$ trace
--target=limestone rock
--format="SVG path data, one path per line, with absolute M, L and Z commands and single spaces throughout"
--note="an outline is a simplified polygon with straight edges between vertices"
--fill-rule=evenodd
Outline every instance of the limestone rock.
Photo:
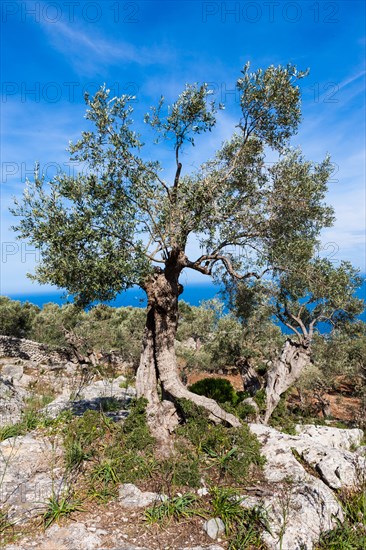
M 323 480 L 330 488 L 337 489 L 342 487 L 349 488 L 356 487 L 360 478 L 360 473 L 366 470 L 366 458 L 360 453 L 352 452 L 348 450 L 360 444 L 363 436 L 362 430 L 354 429 L 349 430 L 333 428 L 325 426 L 297 426 L 296 430 L 299 435 L 293 436 L 282 433 L 266 426 L 252 424 L 251 429 L 258 435 L 260 440 L 265 442 L 265 446 L 269 453 L 273 455 L 271 460 L 275 462 L 277 457 L 278 466 L 275 472 L 269 472 L 272 482 L 282 477 L 281 469 L 285 468 L 289 473 L 292 467 L 292 476 L 301 476 L 304 469 L 294 455 L 294 451 L 313 469 L 315 474 L 320 474 Z M 280 456 L 285 453 L 285 457 Z
M 62 412 L 66 410 L 70 410 L 76 415 L 81 415 L 87 410 L 106 410 L 109 400 L 113 399 L 118 406 L 119 403 L 121 415 L 109 415 L 116 417 L 116 420 L 125 418 L 128 414 L 124 410 L 129 401 L 136 395 L 136 390 L 132 387 L 121 387 L 126 381 L 125 376 L 120 376 L 114 379 L 106 379 L 93 382 L 82 388 L 77 393 L 73 392 L 69 389 L 65 389 L 57 398 L 44 408 L 42 412 L 47 416 L 51 418 L 55 418 Z
M 343 429 L 326 426 L 308 425 L 296 425 L 296 433 L 302 436 L 308 436 L 314 443 L 329 447 L 340 449 L 349 450 L 355 446 L 359 446 L 363 437 L 363 433 L 361 429 Z
M 61 472 L 57 465 L 57 461 L 61 454 L 59 442 L 55 444 L 47 439 L 38 437 L 30 433 L 26 435 L 10 438 L 0 443 L 0 478 L 2 482 L 2 489 L 0 493 L 0 506 L 3 505 L 8 511 L 9 521 L 21 521 L 35 516 L 44 512 L 48 500 L 52 495 L 54 491 L 62 490 L 62 477 Z
M 130 483 L 126 483 L 121 485 L 119 489 L 119 500 L 122 505 L 126 507 L 136 508 L 140 508 L 148 506 L 155 502 L 161 502 L 167 498 L 163 495 L 152 492 L 143 492 L 135 485 Z
M 24 401 L 28 394 L 23 388 L 16 387 L 11 379 L 7 378 L 0 378 L 0 426 L 4 426 L 16 423 L 20 420 L 23 408 L 24 408 Z
M 326 448 L 319 446 L 311 447 L 301 449 L 301 455 L 303 459 L 319 473 L 321 477 L 328 486 L 334 489 L 339 489 L 343 487 L 349 488 L 353 488 L 358 486 L 363 474 L 366 470 L 366 461 L 364 456 L 360 456 L 349 451 L 332 448 Z
M 102 541 L 98 531 L 92 532 L 86 528 L 85 524 L 79 523 L 68 524 L 66 527 L 61 527 L 55 524 L 50 527 L 41 538 L 38 538 L 36 548 L 40 550 L 95 550 L 100 548 Z M 24 550 L 24 544 L 20 546 L 16 545 L 11 545 L 5 546 L 6 550 Z
M 251 424 L 250 428 L 262 444 L 262 452 L 267 459 L 264 469 L 266 480 L 272 486 L 272 490 L 264 491 L 261 497 L 251 497 L 244 500 L 243 506 L 263 505 L 268 513 L 268 520 L 272 534 L 267 532 L 262 535 L 270 549 L 286 548 L 286 550 L 311 550 L 323 531 L 331 530 L 335 525 L 336 518 L 343 521 L 343 511 L 332 489 L 336 488 L 357 486 L 358 472 L 366 467 L 365 458 L 359 453 L 355 453 L 348 450 L 361 442 L 362 430 L 341 430 L 324 426 L 297 426 L 297 436 L 285 434 L 262 424 Z M 307 464 L 309 468 L 305 469 L 303 463 Z
M 3 366 L 2 371 L 2 376 L 4 377 L 18 380 L 23 376 L 24 372 L 23 366 L 20 364 L 7 364 Z
M 221 518 L 212 518 L 204 523 L 203 528 L 206 532 L 209 537 L 214 540 L 217 539 L 220 534 L 224 533 L 225 529 L 225 525 Z

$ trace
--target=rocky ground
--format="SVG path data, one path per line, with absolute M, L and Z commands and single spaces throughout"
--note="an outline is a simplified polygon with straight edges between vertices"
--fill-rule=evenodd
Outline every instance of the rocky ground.
M 74 512 L 70 517 L 43 529 L 40 520 L 52 495 L 61 493 L 65 483 L 62 461 L 62 445 L 57 434 L 38 428 L 4 439 L 0 444 L 0 460 L 1 506 L 14 530 L 14 540 L 10 543 L 3 539 L 3 546 L 8 550 L 24 550 L 30 548 L 45 550 L 88 550 L 101 549 L 137 550 L 174 549 L 197 550 L 204 549 L 218 550 L 228 548 L 220 518 L 188 518 L 180 523 L 170 522 L 163 528 L 147 524 L 144 518 L 144 509 L 155 502 L 161 502 L 167 496 L 151 492 L 142 491 L 133 484 L 120 485 L 117 498 L 105 504 L 96 504 Z M 343 512 L 337 496 L 339 490 L 356 488 L 364 481 L 366 473 L 365 449 L 362 445 L 363 433 L 358 429 L 339 429 L 327 426 L 296 426 L 296 435 L 288 435 L 261 424 L 251 424 L 250 429 L 259 438 L 266 461 L 263 480 L 253 484 L 243 496 L 242 505 L 249 508 L 261 505 L 268 513 L 269 529 L 263 532 L 263 538 L 269 549 L 298 550 L 311 550 L 322 532 L 332 529 L 338 520 L 343 521 Z M 125 375 L 117 372 L 113 376 L 99 375 L 88 377 L 72 362 L 61 365 L 35 363 L 30 360 L 13 357 L 0 359 L 0 426 L 6 427 L 19 421 L 28 403 L 37 398 L 42 406 L 42 416 L 53 419 L 66 411 L 77 416 L 89 409 L 100 410 L 109 399 L 113 399 L 114 409 L 105 413 L 119 423 L 128 415 L 128 404 L 136 392 Z M 197 492 L 204 499 L 208 489 L 203 486 Z

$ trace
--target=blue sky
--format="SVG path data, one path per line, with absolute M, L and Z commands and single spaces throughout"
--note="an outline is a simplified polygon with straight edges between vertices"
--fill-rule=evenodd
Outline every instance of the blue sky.
M 21 195 L 26 176 L 31 177 L 35 160 L 50 177 L 58 167 L 69 170 L 66 148 L 70 139 L 74 141 L 85 127 L 83 90 L 95 91 L 104 82 L 117 94 L 130 93 L 136 95 L 134 118 L 139 129 L 145 130 L 142 121 L 143 113 L 163 95 L 173 101 L 186 82 L 209 82 L 215 92 L 215 97 L 226 104 L 226 109 L 219 115 L 217 127 L 211 135 L 200 138 L 195 149 L 187 149 L 183 158 L 184 170 L 189 171 L 214 151 L 233 131 L 239 112 L 237 97 L 232 92 L 243 65 L 248 59 L 254 68 L 291 62 L 301 69 L 310 68 L 310 76 L 301 82 L 303 97 L 303 123 L 292 144 L 301 146 L 306 157 L 318 161 L 330 152 L 335 170 L 329 186 L 328 202 L 335 207 L 337 222 L 322 234 L 322 254 L 336 260 L 347 259 L 365 271 L 365 3 L 361 1 L 320 2 L 308 1 L 285 2 L 278 0 L 231 2 L 168 1 L 115 1 L 86 2 L 78 1 L 1 2 L 2 37 L 1 168 L 1 272 L 0 293 L 29 293 L 48 289 L 36 286 L 26 278 L 26 272 L 33 269 L 37 256 L 26 244 L 17 242 L 10 228 L 14 221 L 8 210 L 14 195 Z M 169 175 L 173 165 L 173 154 L 170 150 L 148 147 L 149 154 L 163 161 Z M 186 282 L 195 281 L 196 274 L 186 275 Z

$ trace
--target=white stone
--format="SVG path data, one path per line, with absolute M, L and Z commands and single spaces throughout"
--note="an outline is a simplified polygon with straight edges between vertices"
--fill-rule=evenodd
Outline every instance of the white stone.
M 150 505 L 155 502 L 161 502 L 166 499 L 165 495 L 161 495 L 153 492 L 142 492 L 135 484 L 128 483 L 122 484 L 119 488 L 119 500 L 122 505 L 126 507 L 137 508 L 145 507 Z
M 18 380 L 23 377 L 24 371 L 23 366 L 21 365 L 8 364 L 3 366 L 2 370 L 2 374 L 3 376 Z
M 218 538 L 219 535 L 225 531 L 225 525 L 221 518 L 213 518 L 203 523 L 203 528 L 206 532 L 209 537 L 214 540 Z
M 99 410 L 103 404 L 103 399 L 110 398 L 118 399 L 121 403 L 121 410 L 124 408 L 125 402 L 130 400 L 136 393 L 136 389 L 130 386 L 126 388 L 119 387 L 127 380 L 124 376 L 120 376 L 114 379 L 105 379 L 94 382 L 86 386 L 75 396 L 70 388 L 64 389 L 62 394 L 58 395 L 56 399 L 46 406 L 42 411 L 47 416 L 51 418 L 56 418 L 62 412 L 66 410 L 72 410 L 80 415 L 88 409 Z
M 260 441 L 264 443 L 265 454 L 270 456 L 270 467 L 266 464 L 265 469 L 268 481 L 279 481 L 290 474 L 293 480 L 302 480 L 307 472 L 293 454 L 294 449 L 305 462 L 321 475 L 324 482 L 333 489 L 358 487 L 361 473 L 366 470 L 366 461 L 362 453 L 349 452 L 349 449 L 356 446 L 361 442 L 363 434 L 362 430 L 355 429 L 349 430 L 332 428 L 325 426 L 311 426 L 297 427 L 298 435 L 294 436 L 282 433 L 267 426 L 259 424 L 251 424 L 251 430 L 258 436 Z
M 25 400 L 28 396 L 28 393 L 23 387 L 15 386 L 11 377 L 6 378 L 0 378 L 0 427 L 16 423 L 21 419 L 22 412 Z
M 349 450 L 353 447 L 356 447 L 360 445 L 363 437 L 363 431 L 360 429 L 343 429 L 326 426 L 310 425 L 296 425 L 296 433 L 302 436 L 308 436 L 313 443 L 322 445 L 327 447 L 331 447 L 339 449 Z

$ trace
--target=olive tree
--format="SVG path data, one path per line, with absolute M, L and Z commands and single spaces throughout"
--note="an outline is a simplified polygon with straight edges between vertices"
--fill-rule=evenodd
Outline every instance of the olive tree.
M 137 395 L 146 397 L 149 422 L 159 437 L 168 433 L 176 421 L 175 403 L 183 397 L 205 408 L 218 421 L 238 427 L 239 419 L 226 412 L 212 400 L 188 391 L 179 378 L 174 346 L 177 327 L 178 297 L 184 290 L 179 278 L 186 268 L 210 277 L 221 277 L 224 272 L 233 278 L 249 281 L 272 269 L 280 269 L 286 264 L 311 255 L 320 229 L 332 223 L 332 210 L 323 203 L 331 168 L 329 157 L 318 163 L 306 161 L 300 151 L 289 147 L 289 140 L 296 133 L 301 117 L 299 80 L 307 75 L 291 65 L 274 67 L 251 72 L 247 63 L 236 83 L 240 96 L 237 121 L 232 137 L 219 148 L 216 155 L 189 174 L 182 166 L 182 151 L 196 144 L 197 137 L 214 129 L 218 110 L 208 85 L 187 85 L 174 103 L 167 106 L 164 97 L 145 117 L 144 122 L 155 130 L 157 147 L 171 146 L 175 168 L 171 180 L 166 176 L 159 161 L 148 157 L 140 137 L 133 128 L 131 96 L 113 97 L 104 86 L 92 97 L 86 95 L 88 127 L 77 142 L 70 145 L 71 160 L 83 162 L 88 169 L 75 176 L 60 174 L 48 182 L 38 173 L 33 183 L 28 182 L 24 195 L 12 211 L 21 219 L 16 228 L 21 238 L 28 240 L 41 250 L 42 259 L 33 278 L 42 283 L 50 283 L 67 290 L 80 305 L 111 299 L 118 293 L 135 284 L 146 290 L 148 303 L 142 353 L 136 379 Z M 193 235 L 197 240 L 202 251 L 198 257 L 189 257 L 186 244 Z M 277 161 L 266 162 L 268 154 Z
M 337 268 L 330 260 L 317 258 L 297 271 L 291 271 L 284 273 L 280 276 L 272 296 L 274 313 L 281 322 L 291 331 L 295 338 L 288 338 L 281 352 L 267 373 L 266 390 L 266 409 L 264 421 L 267 422 L 278 403 L 281 395 L 298 380 L 306 367 L 310 364 L 312 353 L 312 344 L 316 333 L 339 331 L 347 328 L 364 309 L 364 301 L 355 297 L 355 292 L 362 282 L 357 270 L 348 262 L 342 261 Z

